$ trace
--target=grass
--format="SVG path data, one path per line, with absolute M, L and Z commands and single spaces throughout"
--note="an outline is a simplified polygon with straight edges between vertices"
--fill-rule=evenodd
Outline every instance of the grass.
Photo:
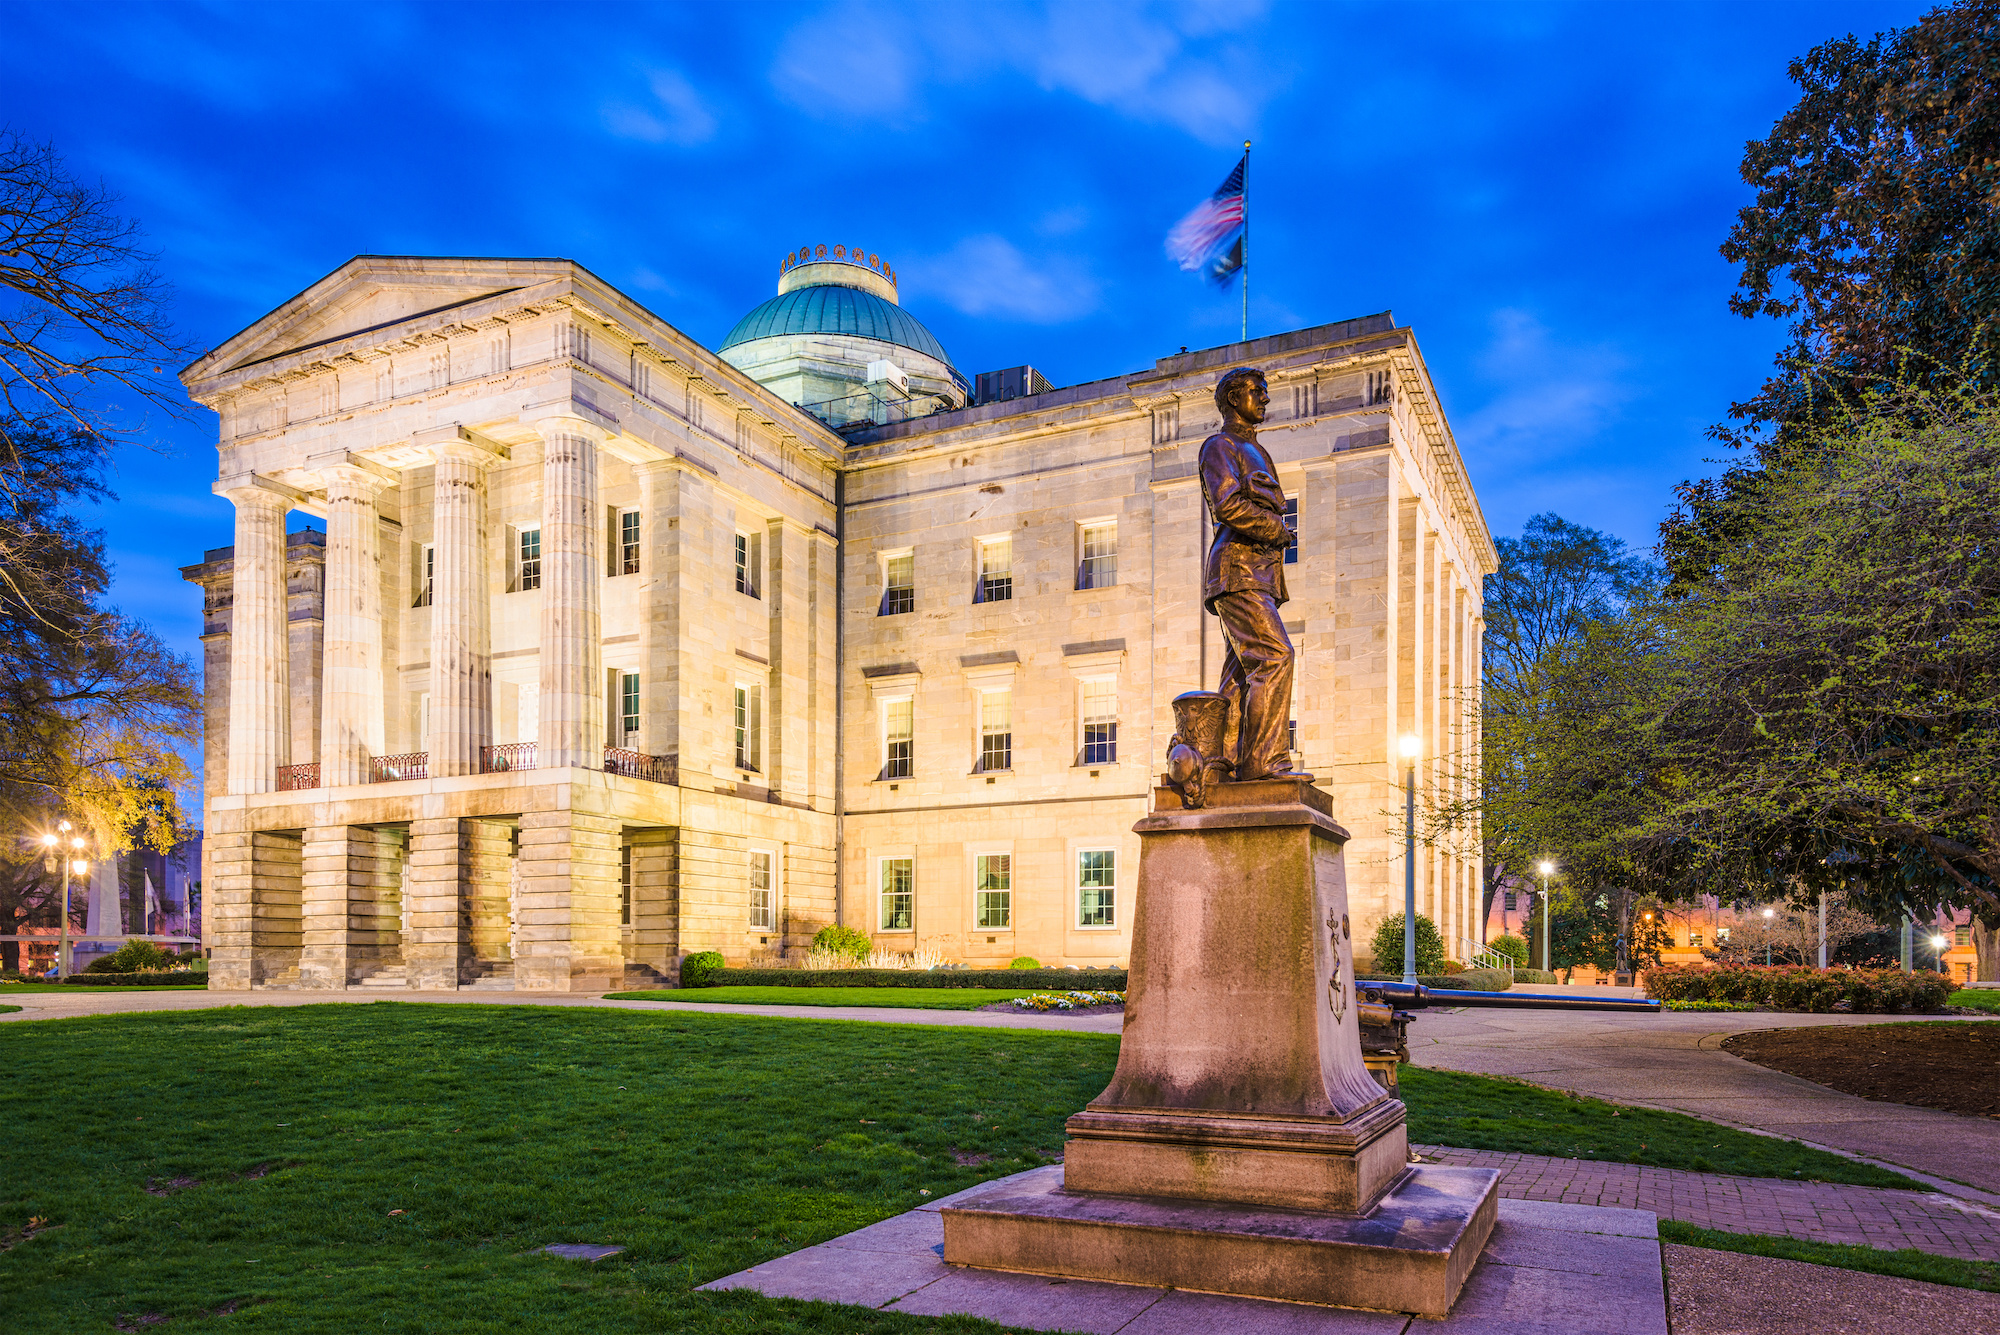
M 0 1013 L 12 1013 L 21 1011 L 23 1008 L 19 1006 L 9 1005 L 0 1005 Z
M 1983 1010 L 2000 1014 L 2000 989 L 1964 989 L 1952 993 L 1946 1000 L 1946 1005 Z
M 948 1010 L 970 1010 L 1032 994 L 1034 989 L 830 987 L 818 988 L 749 986 L 724 986 L 693 989 L 650 990 L 609 993 L 607 999 L 651 1001 L 830 1007 L 883 1007 Z
M 2000 1264 L 1937 1255 L 1913 1249 L 1890 1251 L 1860 1245 L 1824 1243 L 1771 1235 L 1730 1233 L 1661 1219 L 1658 1232 L 1664 1242 L 1785 1259 L 1990 1292 L 2000 1292 Z
M 1724 1127 L 1679 1113 L 1619 1105 L 1506 1079 L 1428 1069 L 1405 1063 L 1398 1069 L 1403 1098 L 1409 1108 L 1408 1137 L 1416 1143 L 1626 1163 L 1705 1172 L 1922 1190 L 1919 1184 L 1899 1174 L 1793 1142 Z

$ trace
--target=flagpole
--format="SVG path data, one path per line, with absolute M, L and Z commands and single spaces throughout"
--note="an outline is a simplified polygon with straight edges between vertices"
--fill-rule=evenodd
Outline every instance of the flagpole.
M 1246 140 L 1244 144 L 1243 208 L 1244 212 L 1244 229 L 1241 242 L 1242 252 L 1242 341 L 1247 342 L 1248 288 L 1248 159 L 1252 141 Z

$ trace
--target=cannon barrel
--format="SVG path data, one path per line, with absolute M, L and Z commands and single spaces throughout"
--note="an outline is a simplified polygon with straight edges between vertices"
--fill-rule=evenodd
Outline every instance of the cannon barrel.
M 1456 1006 L 1476 1008 L 1577 1010 L 1609 1011 L 1633 1014 L 1658 1014 L 1662 1008 L 1657 1000 L 1573 997 L 1544 994 L 1528 994 L 1435 989 L 1416 984 L 1364 980 L 1356 984 L 1362 994 L 1374 993 L 1392 1006 L 1408 1009 Z

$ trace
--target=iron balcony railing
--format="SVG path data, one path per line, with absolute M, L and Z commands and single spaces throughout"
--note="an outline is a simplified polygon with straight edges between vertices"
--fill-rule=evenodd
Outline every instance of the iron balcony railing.
M 370 773 L 372 782 L 389 782 L 412 779 L 428 778 L 428 751 L 376 757 L 371 760 Z
M 279 767 L 277 771 L 277 791 L 283 792 L 315 789 L 320 786 L 320 765 L 315 763 Z
M 655 756 L 624 748 L 606 747 L 604 753 L 604 769 L 606 773 L 642 779 L 666 785 L 678 785 L 677 756 Z
M 523 742 L 482 747 L 482 772 L 495 773 L 519 770 L 532 770 L 537 768 L 537 742 Z

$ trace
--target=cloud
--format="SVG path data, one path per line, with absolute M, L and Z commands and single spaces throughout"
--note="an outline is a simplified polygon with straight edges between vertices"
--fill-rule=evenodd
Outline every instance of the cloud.
M 1090 220 L 1089 210 L 1084 205 L 1073 205 L 1045 212 L 1036 222 L 1034 228 L 1038 235 L 1052 237 L 1071 235 L 1087 226 Z
M 1475 361 L 1482 378 L 1501 386 L 1499 393 L 1458 422 L 1457 435 L 1489 464 L 1544 462 L 1594 440 L 1635 392 L 1623 379 L 1628 360 L 1613 348 L 1602 345 L 1562 346 L 1533 314 L 1517 308 L 1501 308 L 1490 317 L 1492 336 Z
M 670 143 L 687 148 L 706 142 L 715 135 L 717 119 L 688 80 L 675 70 L 651 70 L 648 80 L 653 102 L 647 107 L 624 102 L 607 103 L 602 110 L 605 126 L 616 136 L 652 143 Z
M 861 5 L 848 5 L 814 16 L 794 26 L 783 40 L 769 76 L 778 95 L 806 110 L 822 115 L 830 111 L 871 118 L 889 118 L 903 110 L 910 92 L 911 44 L 907 14 L 880 13 Z
M 937 295 L 963 314 L 1037 324 L 1060 324 L 1092 313 L 1098 306 L 1099 286 L 1081 262 L 1068 256 L 1028 257 L 1004 237 L 988 234 L 964 238 L 943 256 L 905 263 L 901 275 L 905 286 L 915 292 Z

